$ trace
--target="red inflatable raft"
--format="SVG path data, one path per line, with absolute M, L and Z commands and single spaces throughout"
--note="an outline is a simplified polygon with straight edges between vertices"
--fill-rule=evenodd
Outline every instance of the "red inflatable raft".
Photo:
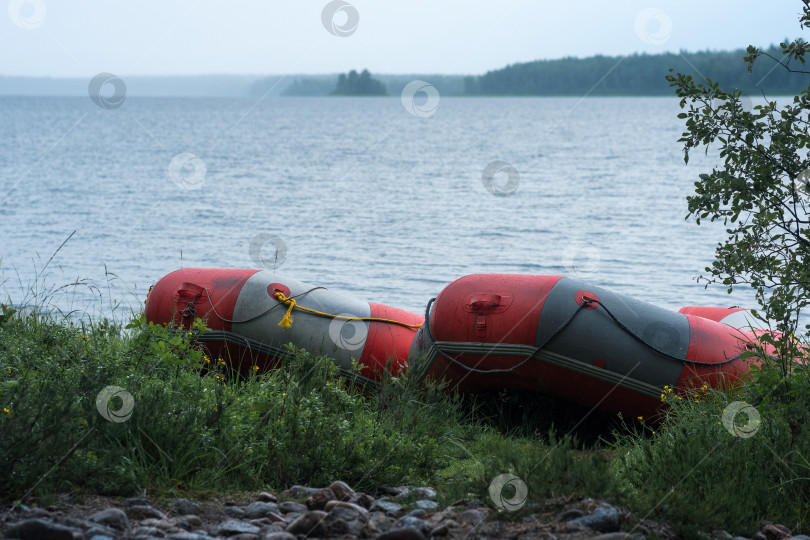
M 225 359 L 232 367 L 245 371 L 256 365 L 263 369 L 271 368 L 284 353 L 284 346 L 290 343 L 314 353 L 323 353 L 335 358 L 342 371 L 349 372 L 353 358 L 364 366 L 361 375 L 369 380 L 378 380 L 385 368 L 396 374 L 406 366 L 408 350 L 416 330 L 423 323 L 423 317 L 400 309 L 359 300 L 351 296 L 264 271 L 245 269 L 192 269 L 177 270 L 161 279 L 149 292 L 145 309 L 146 320 L 158 324 L 172 324 L 188 328 L 196 317 L 206 320 L 210 331 L 199 335 L 212 357 Z
M 706 384 L 716 387 L 737 381 L 750 368 L 741 356 L 755 334 L 718 321 L 731 313 L 712 312 L 716 320 L 688 312 L 692 310 L 707 316 L 713 308 L 686 308 L 680 314 L 613 292 L 559 276 L 484 274 L 463 277 L 447 286 L 428 307 L 426 324 L 419 330 L 410 349 L 411 368 L 434 378 L 450 380 L 452 387 L 467 391 L 490 388 L 518 388 L 542 391 L 598 408 L 628 415 L 650 417 L 662 406 L 661 395 L 665 386 L 682 389 Z

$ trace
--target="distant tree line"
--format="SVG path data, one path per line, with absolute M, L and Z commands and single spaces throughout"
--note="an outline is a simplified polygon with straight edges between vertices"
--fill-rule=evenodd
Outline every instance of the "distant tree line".
M 326 96 L 336 89 L 336 75 L 309 75 L 293 77 L 291 82 L 280 82 L 277 77 L 268 77 L 257 82 L 251 89 L 251 95 L 260 96 L 273 87 L 280 88 L 277 93 L 283 96 Z M 392 96 L 399 96 L 407 84 L 415 80 L 422 80 L 434 86 L 439 92 L 441 96 L 455 96 L 464 95 L 464 75 L 415 74 L 379 75 L 374 74 L 373 78 L 384 85 L 388 94 Z
M 359 75 L 354 69 L 347 74 L 341 73 L 338 77 L 337 85 L 330 95 L 335 96 L 384 96 L 388 95 L 385 85 L 372 77 L 368 70 L 364 69 Z
M 806 76 L 781 69 L 775 69 L 763 62 L 755 65 L 751 75 L 742 59 L 745 50 L 740 49 L 733 51 L 688 53 L 638 54 L 622 57 L 604 56 L 600 55 L 586 58 L 567 58 L 555 60 L 543 60 L 515 64 L 477 76 L 467 76 L 464 81 L 465 95 L 520 96 L 583 95 L 590 92 L 590 95 L 672 95 L 672 90 L 665 78 L 671 68 L 701 78 L 706 77 L 726 88 L 737 88 L 748 94 L 759 94 L 763 91 L 769 95 L 795 94 L 808 87 Z M 772 45 L 767 51 L 776 56 L 781 55 L 781 49 Z

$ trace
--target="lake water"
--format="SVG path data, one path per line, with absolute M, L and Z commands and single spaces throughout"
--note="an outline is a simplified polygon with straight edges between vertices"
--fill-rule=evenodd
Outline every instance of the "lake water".
M 269 98 L 265 100 L 128 98 L 119 109 L 104 109 L 86 98 L 4 98 L 0 98 L 0 292 L 18 304 L 31 289 L 49 290 L 83 279 L 85 285 L 64 287 L 50 299 L 54 306 L 98 315 L 109 312 L 112 300 L 125 312 L 141 309 L 147 288 L 165 274 L 180 267 L 276 267 L 277 273 L 417 312 L 450 281 L 472 272 L 555 274 L 576 277 L 674 310 L 684 305 L 753 305 L 751 292 L 742 288 L 730 297 L 722 286 L 705 287 L 694 280 L 711 261 L 723 227 L 685 221 L 686 202 L 697 176 L 719 161 L 698 151 L 686 167 L 678 140 L 683 128 L 675 98 L 442 98 L 406 109 L 399 98 Z M 491 190 L 485 189 L 481 171 L 497 159 L 511 165 L 520 177 L 500 171 Z M 74 234 L 37 281 L 36 273 L 74 229 Z M 517 187 L 511 196 L 496 196 L 489 192 Z

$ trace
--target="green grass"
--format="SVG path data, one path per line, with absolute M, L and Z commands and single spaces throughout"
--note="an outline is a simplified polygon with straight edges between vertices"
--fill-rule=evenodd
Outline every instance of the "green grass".
M 0 501 L 30 500 L 60 493 L 202 497 L 210 493 L 233 494 L 262 489 L 281 490 L 293 484 L 323 486 L 338 478 L 371 493 L 386 485 L 431 485 L 445 503 L 471 494 L 491 505 L 487 487 L 501 473 L 515 474 L 528 486 L 530 500 L 563 496 L 601 498 L 633 510 L 637 516 L 671 522 L 684 537 L 698 537 L 698 532 L 724 529 L 734 534 L 752 534 L 765 518 L 806 533 L 810 498 L 810 412 L 810 378 L 804 369 L 793 370 L 785 380 L 775 368 L 764 368 L 750 384 L 727 393 L 711 390 L 681 401 L 668 395 L 673 405 L 662 424 L 654 426 L 593 413 L 580 421 L 589 411 L 531 393 L 504 392 L 463 398 L 446 394 L 441 387 L 404 377 L 386 379 L 374 393 L 342 379 L 330 359 L 292 348 L 277 371 L 245 377 L 235 375 L 215 359 L 207 358 L 187 332 L 174 333 L 136 318 L 126 326 L 105 320 L 80 325 L 38 314 L 21 315 L 6 307 L 0 316 Z M 755 405 L 762 419 L 751 438 L 734 437 L 722 424 L 723 409 L 741 399 Z M 133 396 L 132 416 L 118 423 L 105 419 L 96 408 L 97 395 L 106 387 L 118 386 Z M 529 505 L 504 517 L 521 518 L 531 509 Z M 109 409 L 120 409 L 124 400 L 113 396 Z

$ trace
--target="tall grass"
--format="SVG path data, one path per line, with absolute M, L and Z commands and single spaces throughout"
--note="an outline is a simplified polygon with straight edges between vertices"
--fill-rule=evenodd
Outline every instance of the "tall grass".
M 321 486 L 340 478 L 360 490 L 376 492 L 384 485 L 433 485 L 446 501 L 473 493 L 488 505 L 491 479 L 506 472 L 519 477 L 528 487 L 529 501 L 556 496 L 601 498 L 633 510 L 638 517 L 668 521 L 687 539 L 717 529 L 750 536 L 764 518 L 783 523 L 797 532 L 806 532 L 810 495 L 810 376 L 803 366 L 790 370 L 785 377 L 776 366 L 763 365 L 744 386 L 723 392 L 706 389 L 690 395 L 664 394 L 672 405 L 661 424 L 624 423 L 546 397 L 510 392 L 464 399 L 445 393 L 441 387 L 404 376 L 385 378 L 373 393 L 342 378 L 331 359 L 290 347 L 280 367 L 272 372 L 237 376 L 220 359 L 207 357 L 187 332 L 174 332 L 136 317 L 125 327 L 112 321 L 78 322 L 33 311 L 18 313 L 8 305 L 0 315 L 0 500 L 18 500 L 67 491 L 127 495 L 146 491 L 161 496 L 285 488 L 294 483 Z M 131 417 L 106 419 L 99 411 L 96 400 L 104 388 L 118 386 L 133 397 Z M 756 409 L 761 421 L 748 431 L 729 430 L 723 416 L 733 403 L 745 401 Z M 109 411 L 117 411 L 126 403 L 121 393 L 109 401 Z M 532 508 L 528 504 L 522 511 L 502 514 L 521 517 Z M 739 413 L 733 422 L 746 423 L 748 415 Z M 200 321 L 194 330 L 206 331 Z
M 60 323 L 38 314 L 19 316 L 7 307 L 0 322 L 0 490 L 5 498 L 16 498 L 29 492 L 44 493 L 74 488 L 121 495 L 146 489 L 160 492 L 220 490 L 231 491 L 269 487 L 281 488 L 293 483 L 324 485 L 339 477 L 362 490 L 388 483 L 425 482 L 448 462 L 441 445 L 459 429 L 462 413 L 458 403 L 431 386 L 416 385 L 404 378 L 384 380 L 382 393 L 370 398 L 340 377 L 332 360 L 290 347 L 281 369 L 244 378 L 231 373 L 223 361 L 206 357 L 186 333 L 174 333 L 136 318 L 128 330 L 106 322 L 84 327 Z M 131 394 L 135 407 L 126 421 L 109 421 L 98 412 L 96 400 L 103 388 L 117 386 Z M 120 396 L 112 398 L 109 409 L 115 412 L 124 405 Z

